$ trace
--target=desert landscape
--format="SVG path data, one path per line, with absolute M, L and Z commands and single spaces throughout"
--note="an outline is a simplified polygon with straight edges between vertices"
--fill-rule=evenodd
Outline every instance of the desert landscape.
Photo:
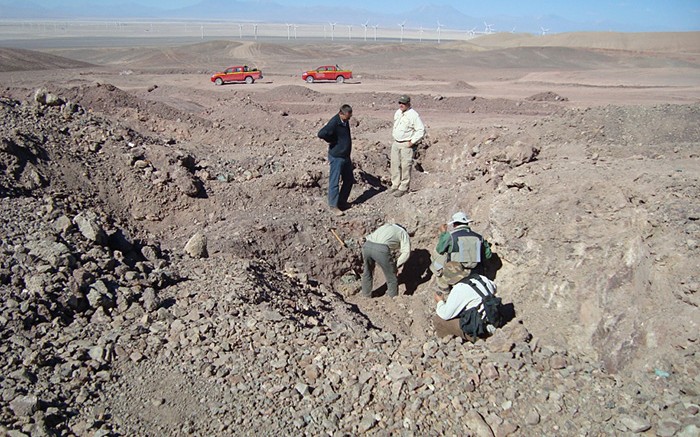
M 695 436 L 700 434 L 699 244 L 700 235 L 700 33 L 574 33 L 540 36 L 506 33 L 437 41 L 290 39 L 282 27 L 277 38 L 193 37 L 131 38 L 108 33 L 86 36 L 14 35 L 0 43 L 0 169 L 0 337 L 0 429 L 9 436 L 214 435 L 371 435 L 576 436 L 620 435 Z M 514 306 L 515 318 L 489 338 L 475 343 L 435 338 L 430 320 L 435 310 L 428 263 L 441 225 L 460 209 L 475 219 L 473 227 L 492 243 L 495 258 L 488 266 L 503 301 Z M 380 271 L 372 299 L 359 297 L 362 238 L 384 222 L 402 223 L 411 234 L 412 255 L 401 271 L 398 298 L 387 298 Z M 315 135 L 344 102 L 353 106 L 354 185 L 349 209 L 340 218 L 327 210 L 327 145 Z M 409 94 L 428 131 L 419 147 L 410 194 L 397 199 L 388 192 L 392 118 L 400 95 Z M 209 75 L 230 65 L 259 67 L 265 76 L 253 84 L 213 85 Z M 303 83 L 301 71 L 336 63 L 354 72 L 346 83 Z

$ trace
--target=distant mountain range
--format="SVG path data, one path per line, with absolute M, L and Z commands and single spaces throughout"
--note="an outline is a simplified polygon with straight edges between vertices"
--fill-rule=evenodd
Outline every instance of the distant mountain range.
M 596 22 L 574 22 L 555 15 L 532 17 L 519 17 L 504 15 L 485 17 L 468 16 L 453 7 L 436 5 L 428 5 L 412 10 L 391 14 L 379 14 L 366 10 L 354 9 L 350 3 L 344 8 L 330 7 L 284 6 L 268 0 L 251 1 L 203 0 L 196 5 L 174 9 L 162 9 L 144 6 L 134 2 L 114 0 L 107 5 L 96 6 L 93 2 L 86 0 L 63 0 L 60 7 L 44 7 L 30 1 L 0 0 L 0 19 L 133 19 L 226 20 L 249 22 L 270 22 L 304 24 L 333 22 L 343 25 L 350 24 L 360 26 L 365 23 L 386 27 L 395 26 L 405 22 L 407 28 L 437 29 L 438 23 L 442 28 L 481 32 L 487 31 L 487 23 L 494 32 L 520 32 L 539 33 L 543 31 L 554 33 L 581 31 L 607 31 L 626 32 L 669 31 L 673 29 L 651 29 L 632 23 Z

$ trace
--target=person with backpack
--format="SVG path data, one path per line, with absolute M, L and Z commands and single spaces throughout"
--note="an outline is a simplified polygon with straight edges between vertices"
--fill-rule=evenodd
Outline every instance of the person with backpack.
M 460 262 L 467 272 L 483 273 L 483 262 L 491 258 L 492 254 L 490 244 L 479 234 L 473 231 L 469 225 L 472 221 L 464 212 L 456 212 L 449 223 L 441 225 L 439 229 L 440 232 L 434 254 L 431 258 L 430 269 L 436 276 L 440 275 L 445 264 L 450 261 Z
M 446 263 L 441 276 L 437 280 L 437 285 L 440 292 L 435 293 L 436 309 L 436 315 L 432 318 L 437 337 L 452 335 L 474 342 L 479 338 L 485 338 L 492 334 L 495 330 L 503 325 L 503 319 L 501 299 L 495 296 L 496 290 L 496 284 L 485 276 L 467 271 L 457 262 L 451 261 Z

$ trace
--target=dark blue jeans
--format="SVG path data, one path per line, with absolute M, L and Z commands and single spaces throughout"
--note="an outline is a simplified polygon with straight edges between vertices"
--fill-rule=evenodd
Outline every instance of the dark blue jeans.
M 338 208 L 346 205 L 354 182 L 353 173 L 353 166 L 350 158 L 335 157 L 328 154 L 328 158 L 330 165 L 328 203 L 330 207 Z M 339 185 L 342 178 L 342 186 Z

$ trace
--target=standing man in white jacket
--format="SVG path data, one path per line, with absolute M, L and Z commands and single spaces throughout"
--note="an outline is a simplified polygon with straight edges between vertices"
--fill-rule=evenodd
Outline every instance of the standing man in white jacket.
M 400 197 L 406 194 L 409 189 L 411 175 L 411 171 L 416 145 L 423 139 L 425 132 L 425 127 L 419 115 L 411 106 L 411 99 L 408 95 L 403 95 L 398 98 L 399 107 L 394 116 L 394 122 L 392 134 L 393 140 L 391 151 L 391 180 L 392 184 L 391 189 L 395 197 Z

